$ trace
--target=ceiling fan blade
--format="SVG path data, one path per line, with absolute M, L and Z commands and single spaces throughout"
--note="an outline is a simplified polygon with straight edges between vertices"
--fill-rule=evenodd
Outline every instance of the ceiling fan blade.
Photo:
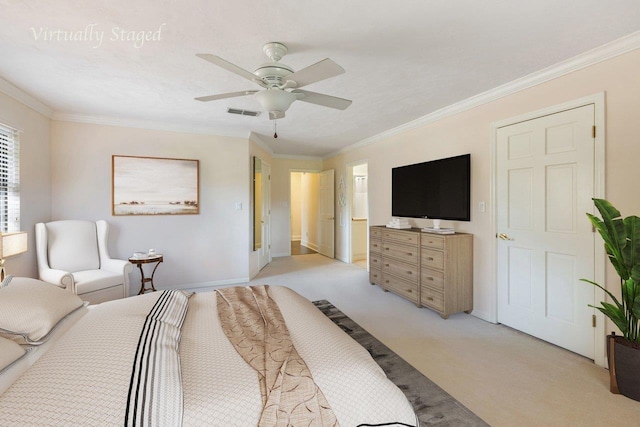
M 280 119 L 285 117 L 285 112 L 281 111 L 270 111 L 269 114 L 269 119 L 272 120 Z
M 297 95 L 299 101 L 311 103 L 335 109 L 344 110 L 351 105 L 352 101 L 345 99 L 336 97 L 303 90 L 296 89 L 291 92 Z
M 298 88 L 323 80 L 339 75 L 345 72 L 345 70 L 331 59 L 327 58 L 319 62 L 309 66 L 289 75 L 284 79 L 288 80 L 295 81 Z
M 259 91 L 256 90 L 245 90 L 247 91 L 234 92 L 207 96 L 198 97 L 194 99 L 202 102 L 205 102 L 222 99 L 236 97 L 240 96 L 251 95 Z
M 256 83 L 263 87 L 267 87 L 266 83 L 259 77 L 248 71 L 219 57 L 215 55 L 209 54 L 196 54 L 196 56 L 227 70 L 244 78 L 251 81 Z

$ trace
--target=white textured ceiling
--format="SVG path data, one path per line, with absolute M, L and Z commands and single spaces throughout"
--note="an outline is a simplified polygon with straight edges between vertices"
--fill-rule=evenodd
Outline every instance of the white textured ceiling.
M 246 135 L 253 131 L 278 154 L 322 156 L 460 101 L 640 30 L 640 3 L 636 0 L 524 0 L 396 0 L 251 1 L 243 0 L 135 0 L 85 1 L 75 0 L 23 1 L 0 0 L 0 76 L 61 113 L 155 122 L 171 126 L 227 135 Z M 354 100 L 345 112 L 296 101 L 278 123 L 278 140 L 272 139 L 273 123 L 263 114 L 257 118 L 229 115 L 226 107 L 259 110 L 259 103 L 250 96 L 204 103 L 192 100 L 197 96 L 259 88 L 255 85 L 196 57 L 196 53 L 213 53 L 250 71 L 267 60 L 260 48 L 266 41 L 284 42 L 290 53 L 281 61 L 298 70 L 329 56 L 346 70 L 345 74 L 304 88 L 310 90 Z M 59 30 L 73 32 L 84 31 L 92 24 L 94 32 L 104 31 L 103 44 L 93 40 L 44 40 L 44 34 Z M 156 31 L 161 28 L 161 41 L 146 41 L 142 47 L 135 48 L 133 41 L 120 40 L 119 28 L 128 31 Z

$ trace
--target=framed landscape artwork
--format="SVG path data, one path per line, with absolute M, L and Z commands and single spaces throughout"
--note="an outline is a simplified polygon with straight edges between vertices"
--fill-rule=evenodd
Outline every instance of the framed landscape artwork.
M 126 156 L 112 155 L 112 212 L 113 216 L 126 215 L 170 215 L 199 214 L 199 160 Z

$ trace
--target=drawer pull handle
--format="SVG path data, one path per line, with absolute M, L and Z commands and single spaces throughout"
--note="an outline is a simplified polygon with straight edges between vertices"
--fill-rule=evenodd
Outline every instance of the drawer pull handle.
M 411 253 L 407 253 L 408 256 L 413 256 L 413 254 Z
M 387 251 L 390 249 L 387 247 L 383 248 Z
M 432 261 L 435 259 L 432 257 L 428 257 L 427 260 Z
M 389 280 L 385 280 L 385 283 L 388 284 L 389 284 Z
M 412 271 L 407 271 L 407 274 L 411 275 L 412 273 Z
M 387 262 L 387 264 L 385 264 L 385 267 L 389 267 L 390 266 Z
M 430 281 L 434 281 L 433 277 L 428 277 L 427 280 Z
M 427 297 L 426 299 L 429 301 L 433 301 L 434 300 L 433 297 Z

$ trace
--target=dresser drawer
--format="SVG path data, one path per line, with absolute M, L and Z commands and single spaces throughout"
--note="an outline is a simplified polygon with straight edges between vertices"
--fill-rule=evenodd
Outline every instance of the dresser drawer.
M 386 258 L 384 258 L 382 262 L 382 270 L 385 275 L 390 274 L 406 280 L 412 283 L 418 283 L 419 274 L 417 265 L 413 264 L 408 264 L 400 262 Z
M 437 249 L 443 249 L 445 240 L 443 237 L 439 236 L 431 235 L 427 233 L 423 233 L 421 239 L 422 248 L 423 247 Z
M 369 275 L 369 279 L 370 283 L 380 285 L 382 285 L 382 274 L 380 270 L 378 269 L 370 269 Z
M 382 246 L 382 251 L 383 259 L 387 257 L 391 257 L 396 259 L 402 261 L 413 264 L 418 264 L 418 259 L 419 247 L 413 247 L 387 242 L 385 241 Z
M 414 283 L 410 283 L 404 280 L 388 275 L 384 274 L 382 286 L 386 289 L 395 293 L 415 303 L 418 303 L 418 285 Z
M 383 264 L 382 262 L 382 258 L 381 254 L 377 253 L 372 253 L 370 254 L 369 265 L 370 269 L 376 269 L 380 270 L 381 269 Z
M 421 272 L 421 283 L 430 287 L 437 290 L 444 291 L 444 274 L 443 272 L 422 267 Z
M 382 236 L 382 232 L 383 230 L 379 227 L 371 227 L 370 230 L 370 238 L 381 238 Z
M 393 230 L 386 229 L 382 231 L 382 236 L 384 241 L 392 240 L 395 242 L 413 246 L 417 248 L 419 246 L 420 234 L 416 232 Z
M 421 290 L 421 304 L 429 307 L 441 312 L 444 311 L 444 296 L 442 292 L 436 291 L 426 286 L 422 285 Z
M 443 270 L 444 268 L 444 253 L 440 251 L 432 250 L 423 248 L 421 254 L 422 266 L 434 269 Z
M 369 242 L 369 246 L 371 254 L 375 253 L 380 254 L 382 251 L 382 243 L 381 239 L 377 239 L 371 238 Z

